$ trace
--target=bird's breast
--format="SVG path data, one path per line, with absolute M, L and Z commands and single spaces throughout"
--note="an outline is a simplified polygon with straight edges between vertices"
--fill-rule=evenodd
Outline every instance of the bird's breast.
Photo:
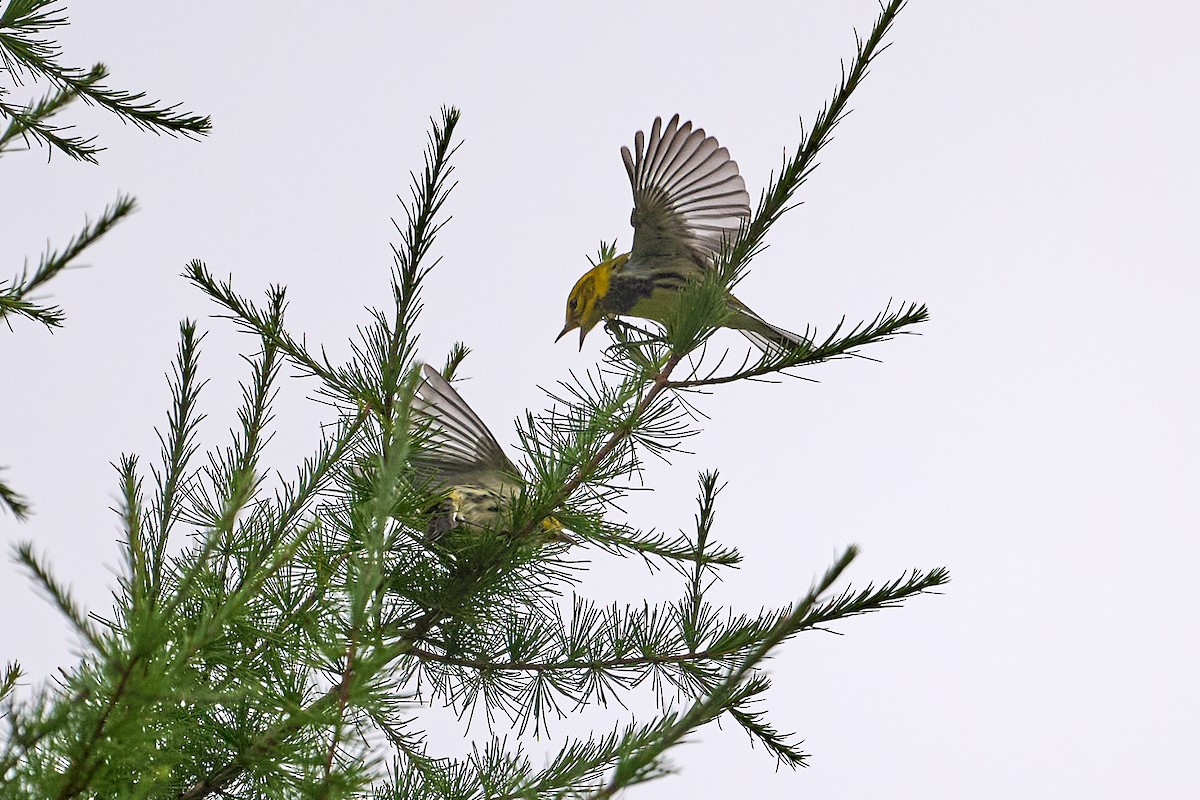
M 653 293 L 654 287 L 650 280 L 638 277 L 618 274 L 613 276 L 606 293 L 601 297 L 600 310 L 607 315 L 615 315 L 630 314 L 638 303 L 643 301 Z

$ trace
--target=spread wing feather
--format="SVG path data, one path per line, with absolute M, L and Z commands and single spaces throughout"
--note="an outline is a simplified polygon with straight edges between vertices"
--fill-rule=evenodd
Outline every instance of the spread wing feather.
M 421 444 L 411 462 L 422 477 L 442 485 L 454 485 L 486 474 L 496 480 L 501 474 L 516 475 L 516 469 L 487 427 L 438 371 L 426 364 L 423 368 L 424 380 L 417 389 L 413 401 L 414 416 L 422 429 Z
M 686 256 L 700 265 L 708 264 L 720 250 L 723 239 L 735 237 L 744 220 L 750 216 L 749 196 L 745 184 L 727 150 L 701 129 L 694 129 L 691 122 L 680 123 L 676 114 L 664 128 L 660 117 L 654 121 L 648 138 L 640 131 L 635 135 L 634 153 L 624 146 L 621 151 L 634 195 L 634 207 L 631 219 L 634 235 L 630 258 L 631 265 L 652 263 L 644 259 Z

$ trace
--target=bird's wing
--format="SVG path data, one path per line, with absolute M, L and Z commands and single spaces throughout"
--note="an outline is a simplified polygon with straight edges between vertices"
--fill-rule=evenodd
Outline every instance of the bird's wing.
M 663 130 L 661 118 L 655 119 L 647 142 L 641 130 L 635 136 L 635 155 L 625 146 L 621 151 L 634 194 L 634 207 L 631 218 L 634 234 L 629 262 L 646 265 L 648 259 L 683 256 L 707 265 L 720 250 L 724 238 L 733 239 L 744 220 L 750 217 L 749 195 L 737 166 L 725 148 L 701 129 L 693 130 L 691 121 L 680 124 L 676 114 Z
M 484 423 L 437 370 L 426 364 L 423 368 L 424 379 L 417 389 L 412 404 L 415 418 L 422 430 L 419 447 L 411 462 L 421 475 L 439 485 L 456 485 L 465 479 L 488 475 L 495 481 L 506 475 L 516 475 L 517 471 Z

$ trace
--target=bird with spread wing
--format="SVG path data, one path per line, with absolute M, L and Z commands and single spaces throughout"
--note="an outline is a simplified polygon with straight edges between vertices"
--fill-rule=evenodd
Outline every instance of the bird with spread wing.
M 654 121 L 648 141 L 641 130 L 636 134 L 634 152 L 623 146 L 621 151 L 635 200 L 630 222 L 634 231 L 631 251 L 597 264 L 578 280 L 569 294 L 565 325 L 558 338 L 578 328 L 580 349 L 588 332 L 602 319 L 623 316 L 639 317 L 662 323 L 669 318 L 684 286 L 703 277 L 727 243 L 733 243 L 752 214 L 745 183 L 727 149 L 711 136 L 674 116 L 664 128 L 660 117 Z M 790 349 L 810 344 L 804 338 L 766 322 L 730 293 L 725 326 L 743 332 L 759 349 Z
M 434 508 L 428 529 L 430 536 L 435 538 L 461 526 L 494 530 L 505 522 L 511 502 L 523 491 L 525 483 L 518 470 L 483 422 L 445 378 L 435 369 L 426 364 L 422 366 L 422 381 L 416 389 L 412 405 L 415 421 L 420 431 L 417 452 L 409 459 L 419 480 L 446 495 Z M 547 517 L 540 522 L 540 531 L 552 540 L 571 541 L 564 533 L 562 524 L 552 517 Z

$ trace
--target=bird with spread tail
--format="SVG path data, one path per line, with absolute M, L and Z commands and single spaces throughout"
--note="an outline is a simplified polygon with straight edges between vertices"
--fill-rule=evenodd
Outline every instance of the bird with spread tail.
M 662 323 L 670 317 L 682 289 L 710 269 L 726 242 L 733 243 L 751 214 L 745 183 L 727 149 L 711 136 L 675 115 L 664 128 L 660 117 L 655 119 L 648 139 L 638 130 L 633 153 L 626 146 L 620 149 L 632 187 L 634 204 L 630 222 L 634 230 L 631 251 L 595 265 L 576 282 L 569 295 L 566 310 L 566 323 L 558 339 L 578 328 L 580 349 L 588 332 L 602 319 L 620 316 L 639 317 Z M 766 322 L 730 293 L 725 326 L 740 331 L 763 351 L 794 348 L 810 344 L 804 338 Z
M 428 532 L 433 539 L 463 525 L 484 529 L 496 529 L 506 518 L 510 504 L 523 490 L 525 485 L 520 473 L 483 422 L 445 378 L 435 369 L 426 364 L 422 366 L 423 379 L 416 390 L 412 404 L 414 419 L 420 431 L 418 451 L 409 460 L 418 478 L 432 488 L 445 493 L 444 499 L 433 507 Z M 546 539 L 567 542 L 572 541 L 563 531 L 563 525 L 553 517 L 547 517 L 540 522 L 540 532 Z

